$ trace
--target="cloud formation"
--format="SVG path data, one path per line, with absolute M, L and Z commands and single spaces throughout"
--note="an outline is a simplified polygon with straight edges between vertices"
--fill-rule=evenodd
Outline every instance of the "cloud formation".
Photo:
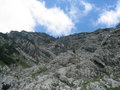
M 79 1 L 80 0 L 67 0 L 70 4 L 68 11 L 68 13 L 72 20 L 76 23 L 80 22 L 80 18 L 84 17 L 89 14 L 91 10 L 93 10 L 94 5 L 90 3 L 83 0 Z
M 35 24 L 34 20 L 30 11 L 29 10 L 29 9 L 25 4 L 23 0 L 0 0 L 0 32 L 5 32 L 3 33 L 8 32 L 11 30 L 15 30 L 20 31 L 25 29 L 25 30 L 29 31 L 33 31 L 33 27 Z
M 84 6 L 84 9 L 83 14 L 85 15 L 88 14 L 93 8 L 95 6 L 89 3 L 84 1 L 80 1 L 80 4 Z
M 73 23 L 71 18 L 66 14 L 65 15 L 64 11 L 59 8 L 56 7 L 50 8 L 49 9 L 45 7 L 45 2 L 41 2 L 37 0 L 0 0 L 0 32 L 9 32 L 11 30 L 15 30 L 19 31 L 23 30 L 30 31 L 34 31 L 34 27 L 38 24 L 47 28 L 47 30 L 46 32 L 50 33 L 52 35 L 56 36 L 63 35 L 67 35 L 71 33 L 71 31 L 74 27 L 74 23 Z
M 101 13 L 100 16 L 97 21 L 97 24 L 103 24 L 109 26 L 113 26 L 119 23 L 120 21 L 120 0 L 118 0 L 118 1 L 114 10 L 103 10 L 105 11 Z

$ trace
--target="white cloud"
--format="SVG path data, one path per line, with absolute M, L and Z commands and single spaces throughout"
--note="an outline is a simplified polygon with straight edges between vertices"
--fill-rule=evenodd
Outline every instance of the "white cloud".
M 120 21 L 120 0 L 118 0 L 117 4 L 115 8 L 115 10 L 103 10 L 105 11 L 101 13 L 100 16 L 97 21 L 97 24 L 104 24 L 108 26 L 113 26 L 119 23 Z
M 11 30 L 16 30 L 20 31 L 25 29 L 29 31 L 33 31 L 33 29 L 32 29 L 35 24 L 35 23 L 30 12 L 27 7 L 22 3 L 24 3 L 23 0 L 0 0 L 0 32 L 9 32 Z
M 85 15 L 88 14 L 93 8 L 95 6 L 89 3 L 84 1 L 80 1 L 80 4 L 84 6 L 84 9 L 83 14 Z
M 75 6 L 71 6 L 71 7 L 68 13 L 69 16 L 75 23 L 79 21 L 80 13 L 78 12 L 80 12 L 78 8 Z
M 49 9 L 45 7 L 45 3 L 37 0 L 0 0 L 0 32 L 10 32 L 8 31 L 13 30 L 22 31 L 20 30 L 35 31 L 33 30 L 36 25 L 36 22 L 41 25 L 46 27 L 47 29 L 46 33 L 47 32 L 55 36 L 58 35 L 65 35 L 70 34 L 72 29 L 74 28 L 74 24 L 70 18 L 69 18 L 67 14 L 66 14 L 60 9 L 56 7 L 51 8 Z
M 93 11 L 94 5 L 88 2 L 83 1 L 85 0 L 78 1 L 80 0 L 63 0 L 65 3 L 66 1 L 69 2 L 70 6 L 68 8 L 68 14 L 70 17 L 74 22 L 75 23 L 76 23 L 80 22 L 80 18 L 84 17 L 89 14 L 92 9 Z

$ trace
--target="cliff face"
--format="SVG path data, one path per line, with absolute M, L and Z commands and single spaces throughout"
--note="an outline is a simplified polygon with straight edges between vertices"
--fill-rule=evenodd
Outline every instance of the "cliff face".
M 90 33 L 81 33 L 63 37 L 61 37 L 57 39 L 46 34 L 45 33 L 29 32 L 22 31 L 22 32 L 13 31 L 9 33 L 6 34 L 0 33 L 0 88 L 3 90 L 113 90 L 111 89 L 119 90 L 120 84 L 120 27 L 117 26 L 116 28 L 112 28 L 100 29 Z

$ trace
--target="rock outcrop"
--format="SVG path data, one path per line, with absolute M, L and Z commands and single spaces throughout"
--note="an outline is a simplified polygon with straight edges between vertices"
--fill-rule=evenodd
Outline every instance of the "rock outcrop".
M 0 33 L 0 89 L 3 90 L 113 90 L 119 90 L 120 88 L 120 27 L 116 26 L 118 27 L 113 28 L 99 29 L 93 32 L 87 33 L 82 33 L 65 36 L 58 38 L 57 39 L 44 33 L 33 32 L 29 32 L 21 31 L 23 32 L 12 31 L 9 33 L 5 33 L 7 34 Z

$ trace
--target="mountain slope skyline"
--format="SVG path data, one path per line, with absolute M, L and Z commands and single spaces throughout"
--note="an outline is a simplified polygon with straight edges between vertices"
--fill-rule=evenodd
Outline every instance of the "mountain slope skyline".
M 113 28 L 109 28 L 99 29 L 93 32 L 79 33 L 58 38 L 53 37 L 48 35 L 48 34 L 37 32 L 28 32 L 24 31 L 20 32 L 16 31 L 12 31 L 9 33 L 3 34 L 5 33 L 0 33 L 0 89 L 3 90 L 111 90 L 111 89 L 115 90 L 119 90 L 120 88 L 120 25 L 117 26 Z

